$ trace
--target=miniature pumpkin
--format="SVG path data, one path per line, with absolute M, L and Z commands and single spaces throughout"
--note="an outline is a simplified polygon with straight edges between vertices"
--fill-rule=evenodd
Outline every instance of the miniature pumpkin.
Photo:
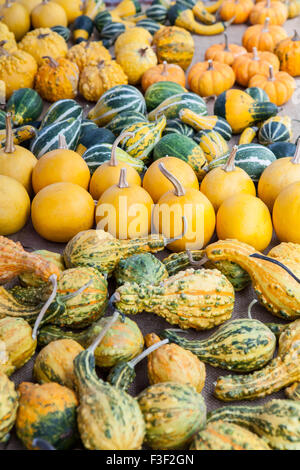
M 232 65 L 235 59 L 241 55 L 246 54 L 247 50 L 243 47 L 236 44 L 229 44 L 228 37 L 227 33 L 224 33 L 224 43 L 218 44 L 214 44 L 207 49 L 205 53 L 205 59 L 208 60 L 210 59 L 214 61 L 224 63 L 230 66 Z
M 283 25 L 288 17 L 288 10 L 285 4 L 281 1 L 264 0 L 257 3 L 253 8 L 250 13 L 249 19 L 251 24 L 264 24 L 267 17 L 270 19 L 270 25 Z
M 276 234 L 280 241 L 300 243 L 300 229 L 299 225 L 300 217 L 300 182 L 298 181 L 288 186 L 280 192 L 274 203 L 273 210 L 273 223 Z
M 116 60 L 120 65 L 123 69 L 125 73 L 128 77 L 128 82 L 133 85 L 140 83 L 144 72 L 157 64 L 157 59 L 156 55 L 150 46 L 145 46 L 138 43 L 132 43 L 127 46 L 122 48 L 120 52 L 116 56 Z
M 0 201 L 1 210 L 0 217 L 0 235 L 10 235 L 17 232 L 23 228 L 29 218 L 30 212 L 30 199 L 28 193 L 23 185 L 14 178 L 0 174 L 0 184 L 1 188 Z
M 8 51 L 9 52 L 15 51 L 17 48 L 17 44 L 16 42 L 14 33 L 11 32 L 5 23 L 0 22 L 0 47 Z
M 183 69 L 177 64 L 168 64 L 165 60 L 163 63 L 152 67 L 145 71 L 142 77 L 141 85 L 144 92 L 153 84 L 159 82 L 164 81 L 173 82 L 185 87 L 185 75 Z
M 63 7 L 57 2 L 46 0 L 42 0 L 42 2 L 33 9 L 31 13 L 31 21 L 34 28 L 50 28 L 54 26 L 59 25 L 66 27 L 68 23 L 67 16 L 65 11 Z
M 137 27 L 127 29 L 124 33 L 119 35 L 116 41 L 114 46 L 116 55 L 120 54 L 122 50 L 133 43 L 140 44 L 141 46 L 146 45 L 151 45 L 152 39 L 152 35 L 145 28 Z
M 83 41 L 75 45 L 68 50 L 67 57 L 69 60 L 77 64 L 80 72 L 82 72 L 86 66 L 95 65 L 101 60 L 111 60 L 111 56 L 109 52 L 103 45 L 102 41 L 97 41 L 85 42 Z
M 270 25 L 270 19 L 267 17 L 263 25 L 254 25 L 247 28 L 243 36 L 242 41 L 243 46 L 250 52 L 252 51 L 254 46 L 261 51 L 268 51 L 273 52 L 277 44 L 282 40 L 287 38 L 287 34 L 283 27 L 276 25 Z
M 62 36 L 49 28 L 39 28 L 34 30 L 27 33 L 22 40 L 18 44 L 19 49 L 26 52 L 30 54 L 35 58 L 38 65 L 42 65 L 44 56 L 49 56 L 55 59 L 66 56 L 68 48 L 66 42 Z
M 275 71 L 279 71 L 279 62 L 275 54 L 266 51 L 264 52 L 257 51 L 256 47 L 253 47 L 253 51 L 243 55 L 235 59 L 233 63 L 232 67 L 236 75 L 236 79 L 237 83 L 245 87 L 249 85 L 250 80 L 254 75 L 258 74 L 267 76 L 269 73 L 269 68 L 271 64 L 273 66 Z
M 165 62 L 179 65 L 184 70 L 186 70 L 192 61 L 194 53 L 194 41 L 192 35 L 186 30 L 180 27 L 174 26 L 168 26 L 157 31 L 153 37 L 153 44 L 156 48 L 156 52 L 159 64 Z
M 74 392 L 66 387 L 60 385 L 56 383 L 48 383 L 41 385 L 26 382 L 22 382 L 19 387 L 20 399 L 16 423 L 16 427 L 17 435 L 28 449 L 34 449 L 32 440 L 37 437 L 44 439 L 56 448 L 61 450 L 70 448 L 75 442 L 77 437 L 76 426 L 76 410 L 78 402 Z
M 78 16 L 82 15 L 84 4 L 83 6 L 82 0 L 51 0 L 53 1 L 61 6 L 64 10 L 66 14 L 68 24 L 69 24 L 73 23 Z M 61 25 L 61 23 L 57 21 L 55 25 Z
M 39 68 L 35 78 L 35 88 L 42 97 L 44 99 L 50 102 L 55 102 L 61 99 L 72 99 L 76 97 L 79 78 L 79 70 L 76 64 L 65 58 L 58 58 L 54 60 L 51 56 L 43 56 L 44 62 Z
M 285 104 L 292 96 L 296 88 L 296 83 L 293 77 L 286 72 L 281 71 L 274 73 L 273 67 L 271 64 L 269 67 L 269 76 L 267 77 L 262 74 L 257 74 L 253 76 L 250 80 L 249 85 L 251 87 L 258 87 L 264 90 L 268 94 L 270 101 L 279 106 Z
M 37 71 L 37 64 L 34 58 L 29 54 L 20 50 L 7 51 L 0 45 L 0 78 L 5 84 L 6 99 L 10 98 L 14 91 L 23 88 L 32 88 L 34 83 L 34 78 Z
M 253 4 L 252 0 L 226 0 L 222 2 L 220 9 L 220 14 L 221 18 L 225 21 L 231 20 L 231 18 L 235 17 L 233 23 L 235 24 L 246 23 L 249 17 L 250 12 L 251 12 L 254 5 Z
M 218 95 L 232 87 L 235 82 L 235 74 L 232 68 L 226 64 L 212 61 L 212 58 L 205 62 L 199 62 L 193 65 L 188 74 L 188 84 L 192 91 L 202 96 Z
M 0 6 L 0 17 L 4 24 L 6 24 L 11 32 L 14 33 L 16 41 L 20 41 L 25 34 L 29 31 L 30 27 L 30 18 L 29 14 L 27 10 L 21 3 L 17 2 L 11 2 L 10 0 L 6 0 L 4 4 Z
M 280 61 L 280 70 L 284 71 L 288 73 L 292 76 L 296 76 L 300 75 L 300 62 L 299 58 L 300 46 L 300 37 L 296 30 L 295 31 L 294 36 L 290 38 L 284 39 L 278 43 L 276 47 L 274 52 L 278 57 Z
M 218 211 L 216 225 L 217 233 L 219 240 L 235 239 L 253 246 L 258 250 L 264 250 L 269 244 L 272 238 L 273 228 L 269 211 L 266 205 L 258 198 L 251 194 L 237 193 L 224 201 L 221 205 Z
M 14 425 L 16 418 L 17 411 L 18 405 L 18 394 L 15 390 L 15 386 L 13 382 L 8 378 L 6 374 L 0 372 L 0 436 L 0 443 L 6 442 L 9 438 L 9 432 Z

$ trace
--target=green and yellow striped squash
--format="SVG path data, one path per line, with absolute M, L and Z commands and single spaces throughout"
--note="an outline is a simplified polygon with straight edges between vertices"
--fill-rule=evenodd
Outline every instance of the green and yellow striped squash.
M 123 111 L 123 112 L 114 117 L 106 126 L 106 128 L 110 130 L 117 137 L 122 133 L 124 129 L 130 125 L 137 124 L 135 123 L 142 122 L 148 122 L 147 119 L 143 113 L 133 111 L 127 112 L 128 111 Z
M 6 106 L 6 111 L 12 113 L 12 121 L 14 125 L 19 126 L 23 125 L 32 121 L 37 121 L 42 112 L 43 108 L 43 101 L 39 94 L 34 90 L 30 88 L 20 88 L 13 93 L 9 99 Z
M 161 81 L 151 84 L 147 89 L 145 95 L 145 99 L 148 112 L 152 111 L 168 98 L 178 94 L 183 93 L 186 91 L 184 87 L 177 83 L 170 81 Z
M 167 98 L 148 114 L 148 118 L 151 122 L 163 114 L 168 119 L 172 119 L 180 117 L 179 114 L 182 109 L 187 108 L 201 116 L 207 116 L 207 109 L 205 101 L 199 96 L 193 93 L 189 92 L 182 92 Z
M 264 439 L 267 444 L 273 449 L 278 450 L 300 450 L 300 401 L 287 400 L 283 399 L 274 399 L 263 405 L 251 406 L 227 406 L 218 409 L 210 413 L 208 417 L 208 422 L 210 423 L 221 420 L 239 425 L 253 432 Z
M 168 277 L 167 269 L 163 263 L 151 253 L 141 253 L 143 254 L 134 255 L 125 259 L 121 259 L 114 273 L 115 278 L 118 285 L 121 285 L 127 282 L 141 284 L 148 283 L 146 284 L 156 285 Z
M 255 126 L 251 126 L 244 129 L 240 136 L 239 141 L 239 145 L 248 144 L 253 142 L 253 141 L 256 137 L 258 129 L 259 128 Z
M 194 140 L 196 140 L 199 144 L 204 153 L 206 159 L 209 162 L 221 156 L 228 155 L 229 151 L 228 145 L 226 141 L 221 134 L 213 130 L 202 130 L 196 135 Z
M 229 141 L 232 136 L 232 131 L 231 127 L 228 122 L 224 119 L 218 116 L 205 116 L 199 115 L 195 112 L 187 108 L 183 108 L 179 113 L 179 117 L 183 123 L 187 124 L 192 127 L 197 131 L 206 130 L 212 130 L 218 132 L 225 140 Z
M 163 132 L 163 136 L 169 134 L 177 133 L 177 134 L 186 136 L 187 137 L 193 138 L 195 137 L 195 133 L 194 129 L 186 124 L 185 124 L 179 119 L 171 119 L 173 120 L 168 120 L 165 128 Z
M 111 39 L 113 43 L 114 43 L 118 36 L 124 32 L 125 32 L 126 28 L 124 24 L 119 22 L 111 22 L 113 23 L 106 24 L 102 29 L 101 34 L 101 38 L 110 39 Z
M 81 106 L 74 100 L 70 99 L 64 99 L 56 102 L 51 105 L 48 109 L 42 120 L 40 128 L 42 129 L 47 126 L 56 122 L 63 121 L 71 119 L 82 119 L 83 110 Z
M 18 406 L 18 394 L 15 389 L 15 384 L 8 378 L 6 374 L 0 372 L 0 443 L 6 442 L 9 438 L 9 431 L 11 430 L 15 423 Z
M 77 44 L 83 41 L 88 41 L 93 31 L 94 25 L 93 21 L 92 20 L 89 16 L 85 15 L 79 15 L 75 20 L 73 24 L 72 34 L 72 38 L 75 44 Z
M 37 134 L 37 130 L 34 126 L 30 125 L 25 125 L 20 127 L 13 129 L 12 133 L 13 135 L 13 141 L 15 145 L 18 145 L 31 139 L 36 138 Z M 5 145 L 6 139 L 6 130 L 4 129 L 0 131 L 0 148 Z
M 167 19 L 167 14 L 168 8 L 163 5 L 159 5 L 155 4 L 149 7 L 145 12 L 146 17 L 161 24 L 165 24 Z
M 71 33 L 70 29 L 61 25 L 59 25 L 51 27 L 51 30 L 61 35 L 65 40 L 67 42 L 69 41 Z
M 258 87 L 250 87 L 246 89 L 245 88 L 245 92 L 251 96 L 254 100 L 259 102 L 266 101 L 270 101 L 269 97 L 266 92 L 262 89 Z
M 94 24 L 98 32 L 101 34 L 103 27 L 107 25 L 112 23 L 114 20 L 110 12 L 106 9 L 106 10 L 99 12 L 96 16 L 94 20 Z
M 137 27 L 141 27 L 149 31 L 150 33 L 150 34 L 154 35 L 155 33 L 156 32 L 162 28 L 161 24 L 157 23 L 157 22 L 149 18 L 144 18 L 146 19 L 139 20 L 136 24 Z
M 2 110 L 0 110 L 0 130 L 5 129 L 6 127 L 6 122 L 5 118 L 6 116 L 6 112 Z
M 290 116 L 276 116 L 269 119 L 263 123 L 259 130 L 258 137 L 259 143 L 263 145 L 268 145 L 272 144 L 276 142 L 290 142 L 292 138 L 292 122 Z

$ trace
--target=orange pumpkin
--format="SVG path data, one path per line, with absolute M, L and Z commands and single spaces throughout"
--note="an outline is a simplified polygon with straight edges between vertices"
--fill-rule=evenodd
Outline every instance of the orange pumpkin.
M 253 8 L 251 12 L 249 17 L 250 23 L 254 25 L 257 24 L 264 24 L 267 17 L 270 19 L 270 25 L 283 25 L 288 17 L 288 10 L 285 4 L 280 1 L 265 0 L 256 4 Z
M 35 80 L 35 87 L 39 94 L 46 100 L 50 102 L 54 102 L 63 99 L 71 99 L 76 98 L 79 78 L 79 70 L 76 64 L 65 58 L 59 58 L 55 60 L 52 57 L 44 56 L 44 63 L 39 68 Z
M 272 65 L 269 65 L 269 76 L 267 77 L 264 75 L 259 74 L 252 77 L 249 83 L 249 87 L 258 87 L 264 90 L 268 94 L 270 101 L 279 106 L 280 106 L 287 102 L 292 96 L 296 87 L 296 83 L 294 79 L 286 72 L 281 71 L 276 73 L 274 73 Z
M 285 39 L 278 43 L 276 47 L 274 53 L 278 56 L 280 63 L 280 70 L 287 72 L 292 76 L 296 76 L 300 75 L 300 37 L 296 29 L 293 37 Z
M 254 5 L 252 0 L 225 0 L 222 4 L 220 10 L 220 15 L 223 21 L 227 21 L 235 16 L 233 23 L 235 24 L 239 24 L 247 22 L 250 13 Z
M 188 75 L 188 83 L 191 90 L 201 96 L 205 96 L 218 95 L 232 87 L 235 81 L 235 74 L 232 68 L 228 65 L 223 63 L 215 62 L 210 59 L 208 61 L 195 64 L 191 69 Z
M 245 48 L 249 51 L 252 51 L 254 46 L 261 51 L 268 51 L 273 52 L 277 44 L 282 40 L 287 38 L 287 34 L 283 27 L 276 25 L 270 25 L 270 19 L 266 18 L 264 25 L 255 25 L 248 27 L 243 36 L 242 43 Z
M 154 83 L 162 81 L 169 81 L 177 83 L 185 88 L 185 74 L 183 70 L 179 65 L 175 64 L 169 64 L 164 60 L 163 63 L 155 66 L 145 71 L 142 77 L 141 85 L 144 92 L 146 91 L 148 87 Z
M 237 83 L 243 86 L 247 87 L 250 80 L 253 76 L 258 74 L 268 76 L 269 72 L 269 66 L 272 65 L 275 71 L 279 71 L 279 61 L 277 57 L 273 53 L 269 52 L 258 52 L 255 46 L 252 53 L 248 53 L 241 56 L 234 60 L 232 67 L 236 75 L 236 79 Z
M 211 59 L 218 62 L 224 63 L 231 66 L 236 58 L 244 54 L 248 51 L 242 46 L 235 44 L 229 44 L 228 37 L 227 33 L 224 33 L 224 38 L 225 42 L 220 44 L 214 44 L 207 49 L 205 55 L 205 59 L 207 60 Z

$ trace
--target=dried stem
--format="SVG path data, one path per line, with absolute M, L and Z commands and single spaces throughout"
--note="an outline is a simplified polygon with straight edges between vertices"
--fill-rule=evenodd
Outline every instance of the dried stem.
M 235 158 L 238 148 L 237 144 L 236 146 L 235 144 L 226 163 L 223 167 L 223 170 L 226 172 L 230 172 L 235 171 Z
M 127 169 L 125 168 L 121 168 L 120 171 L 120 176 L 118 184 L 118 187 L 122 189 L 124 188 L 128 188 L 129 186 L 127 179 Z
M 184 196 L 186 193 L 184 188 L 179 180 L 167 170 L 162 162 L 161 161 L 158 165 L 159 169 L 164 176 L 173 184 L 175 191 L 175 195 L 179 197 Z
M 6 138 L 5 149 L 5 153 L 14 153 L 15 149 L 15 148 L 13 140 L 13 134 L 11 120 L 11 113 L 7 113 L 5 118 L 6 124 Z
M 112 146 L 111 153 L 111 157 L 109 163 L 110 166 L 117 166 L 118 164 L 118 162 L 116 156 L 116 151 L 117 147 L 121 140 L 122 140 L 127 137 L 133 137 L 134 135 L 134 133 L 130 132 L 125 132 L 123 133 L 122 133 L 117 137 Z

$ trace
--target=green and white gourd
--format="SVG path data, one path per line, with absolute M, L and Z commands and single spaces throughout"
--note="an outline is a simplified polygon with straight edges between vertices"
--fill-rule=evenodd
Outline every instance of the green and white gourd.
M 40 128 L 42 129 L 47 126 L 56 122 L 64 121 L 70 119 L 82 119 L 83 111 L 82 107 L 74 100 L 70 99 L 63 99 L 65 100 L 60 100 L 52 104 L 48 109 L 42 120 Z
M 167 119 L 180 118 L 179 114 L 181 109 L 187 108 L 196 113 L 203 116 L 207 115 L 207 109 L 205 101 L 200 97 L 193 93 L 184 92 L 177 94 L 166 99 L 158 106 L 148 114 L 148 119 L 151 121 L 157 119 L 160 115 L 165 115 Z

